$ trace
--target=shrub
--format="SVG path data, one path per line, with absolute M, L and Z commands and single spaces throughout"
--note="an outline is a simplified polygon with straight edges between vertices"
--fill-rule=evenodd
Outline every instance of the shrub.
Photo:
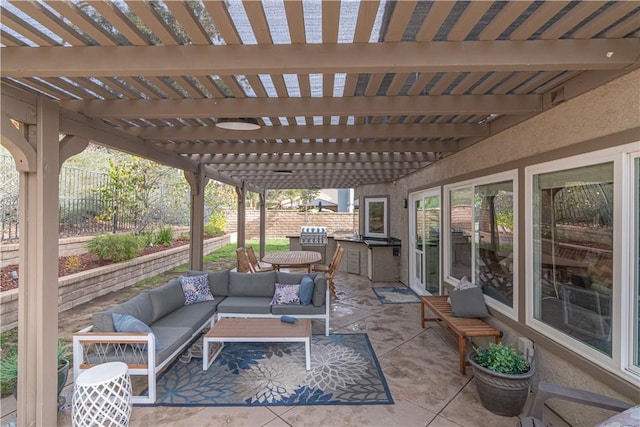
M 169 226 L 165 226 L 167 227 L 162 227 L 155 233 L 154 238 L 154 244 L 161 245 L 170 245 L 173 241 L 173 229 Z
M 148 247 L 153 245 L 155 241 L 155 235 L 153 232 L 149 231 L 144 231 L 139 234 L 138 238 L 140 239 L 142 248 Z
M 129 234 L 107 234 L 97 236 L 88 242 L 88 249 L 90 253 L 96 254 L 101 261 L 106 260 L 116 262 L 124 261 L 138 256 L 142 248 L 142 239 L 136 236 Z
M 528 362 L 524 359 L 523 355 L 511 346 L 500 343 L 496 344 L 490 343 L 487 349 L 481 348 L 475 348 L 475 362 L 486 368 L 499 373 L 519 375 L 528 372 L 530 368 Z
M 210 216 L 210 222 L 204 226 L 204 232 L 208 235 L 215 237 L 215 236 L 219 236 L 224 234 L 224 229 L 227 223 L 226 216 L 222 213 L 215 213 Z
M 73 255 L 68 257 L 65 263 L 65 267 L 69 272 L 73 272 L 74 273 L 80 271 L 84 265 L 81 257 L 76 255 Z

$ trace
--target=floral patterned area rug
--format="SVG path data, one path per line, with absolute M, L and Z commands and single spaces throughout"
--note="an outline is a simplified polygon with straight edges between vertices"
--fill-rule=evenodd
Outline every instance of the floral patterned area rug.
M 416 303 L 420 302 L 420 301 L 416 293 L 408 287 L 400 286 L 402 287 L 373 287 L 372 289 L 382 304 L 387 304 Z
M 328 337 L 321 335 L 312 335 L 311 354 L 311 370 L 306 371 L 304 343 L 228 343 L 208 370 L 203 372 L 201 353 L 186 351 L 187 357 L 183 356 L 158 378 L 156 406 L 261 406 L 390 404 L 394 402 L 376 356 L 366 334 L 333 334 Z

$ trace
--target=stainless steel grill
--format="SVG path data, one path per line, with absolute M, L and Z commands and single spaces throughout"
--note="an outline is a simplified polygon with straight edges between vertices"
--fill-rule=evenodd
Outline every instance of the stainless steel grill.
M 302 226 L 300 234 L 300 245 L 304 247 L 305 246 L 325 246 L 328 244 L 327 229 L 326 227 L 308 226 Z

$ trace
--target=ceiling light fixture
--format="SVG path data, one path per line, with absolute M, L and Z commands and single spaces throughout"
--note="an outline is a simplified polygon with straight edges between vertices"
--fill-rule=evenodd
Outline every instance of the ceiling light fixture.
M 217 120 L 215 125 L 216 127 L 229 130 L 241 130 L 245 131 L 252 130 L 257 130 L 261 128 L 256 118 L 221 118 Z

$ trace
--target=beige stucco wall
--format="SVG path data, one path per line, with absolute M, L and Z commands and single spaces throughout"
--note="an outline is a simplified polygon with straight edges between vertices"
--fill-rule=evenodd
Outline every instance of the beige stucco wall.
M 445 158 L 405 178 L 393 183 L 357 187 L 355 196 L 360 198 L 367 195 L 390 195 L 390 234 L 403 240 L 402 255 L 401 280 L 408 284 L 408 234 L 409 210 L 403 208 L 402 199 L 408 198 L 409 192 L 516 168 L 522 173 L 526 166 L 610 146 L 620 145 L 640 140 L 640 71 L 637 70 L 548 110 L 539 115 Z M 547 341 L 542 343 L 536 342 L 536 363 L 538 370 L 536 381 L 542 380 L 570 385 L 640 403 L 640 390 L 610 374 L 563 350 L 558 345 Z M 606 419 L 606 412 L 586 409 L 572 405 L 556 405 L 557 411 L 574 425 L 595 425 L 595 420 Z M 525 327 L 506 319 L 492 319 L 496 326 L 505 331 L 507 341 L 516 342 L 518 336 L 536 336 Z M 524 295 L 524 254 L 520 255 L 520 290 Z M 625 140 L 618 140 L 622 131 L 627 131 Z M 519 181 L 520 189 L 525 183 Z

